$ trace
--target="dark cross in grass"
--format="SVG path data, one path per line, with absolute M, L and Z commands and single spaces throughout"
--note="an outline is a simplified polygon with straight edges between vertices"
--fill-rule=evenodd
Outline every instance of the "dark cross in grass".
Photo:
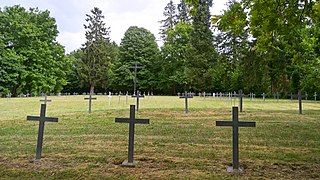
M 139 100 L 140 98 L 144 98 L 144 95 L 141 95 L 139 89 L 137 92 L 137 95 L 132 95 L 132 97 L 136 97 L 137 98 L 136 101 L 136 109 L 138 112 L 139 108 Z
M 45 95 L 44 100 L 40 100 L 40 102 L 44 102 L 44 104 L 47 104 L 47 102 L 51 102 L 52 101 L 47 99 L 47 95 Z
M 303 97 L 301 93 L 301 90 L 299 90 L 298 92 L 298 96 L 299 110 L 299 114 L 302 114 L 302 97 Z
M 242 112 L 243 98 L 244 95 L 242 89 L 241 91 L 240 89 L 238 94 L 234 94 L 235 97 L 239 97 L 239 106 L 240 112 Z
M 97 100 L 97 98 L 93 98 L 90 92 L 89 98 L 84 98 L 84 100 L 89 100 L 89 113 L 93 112 L 92 111 L 92 100 Z
M 138 67 L 137 62 L 135 62 L 135 66 L 130 66 L 129 69 L 134 69 L 134 91 L 133 95 L 136 95 L 136 89 L 137 75 L 137 69 L 141 68 L 141 69 L 145 67 L 143 66 L 139 66 Z
M 45 118 L 46 112 L 46 104 L 41 104 L 40 117 L 32 116 L 27 116 L 27 120 L 39 121 L 38 137 L 37 144 L 36 152 L 36 156 L 35 160 L 39 160 L 41 159 L 42 147 L 43 142 L 44 126 L 45 122 L 58 122 L 58 118 L 46 117 Z
M 236 172 L 243 171 L 240 169 L 239 160 L 239 137 L 238 128 L 241 127 L 255 127 L 257 123 L 253 122 L 239 122 L 238 119 L 238 107 L 232 107 L 232 121 L 216 121 L 216 126 L 232 126 L 233 132 L 233 136 L 232 140 L 233 144 L 232 143 L 233 153 L 233 160 L 232 167 L 230 167 L 228 168 L 228 172 Z
M 135 116 L 135 105 L 130 105 L 130 117 L 128 118 L 115 118 L 115 122 L 118 123 L 129 123 L 129 135 L 128 154 L 128 160 L 126 160 L 121 164 L 124 166 L 134 167 L 137 162 L 135 161 L 134 160 L 134 134 L 135 124 L 149 124 L 149 119 L 136 119 Z
M 185 113 L 188 113 L 188 98 L 193 98 L 193 96 L 191 95 L 189 96 L 186 90 L 184 96 L 179 96 L 179 98 L 184 98 L 185 100 Z

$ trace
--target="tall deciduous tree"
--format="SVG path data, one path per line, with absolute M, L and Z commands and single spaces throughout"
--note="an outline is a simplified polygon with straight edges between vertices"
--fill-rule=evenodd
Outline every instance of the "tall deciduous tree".
M 142 91 L 153 91 L 157 89 L 158 83 L 158 75 L 161 64 L 158 63 L 159 57 L 159 51 L 158 46 L 156 42 L 155 37 L 149 30 L 135 26 L 131 26 L 125 33 L 120 45 L 119 51 L 120 55 L 119 61 L 115 65 L 115 69 L 113 81 L 114 83 L 113 87 L 118 90 L 125 91 L 130 91 L 133 87 L 133 77 L 134 77 L 132 69 L 129 69 L 129 66 L 132 66 L 136 63 L 141 66 L 144 66 L 144 68 L 139 70 L 138 73 L 137 89 L 139 89 Z
M 186 67 L 186 47 L 189 42 L 190 38 L 190 34 L 192 30 L 192 26 L 190 22 L 189 23 L 190 18 L 187 11 L 187 7 L 183 0 L 181 0 L 178 6 L 178 11 L 175 17 L 177 22 L 174 26 L 166 27 L 165 31 L 165 35 L 162 39 L 164 43 L 163 47 L 161 48 L 162 62 L 162 69 L 160 83 L 163 91 L 167 93 L 176 94 L 177 91 L 183 91 L 184 87 L 186 83 L 186 75 L 185 71 Z M 165 18 L 168 19 L 174 16 L 169 16 Z
M 309 24 L 310 14 L 312 10 L 313 1 L 279 0 L 274 0 L 264 1 L 254 0 L 249 4 L 250 14 L 250 28 L 253 36 L 256 40 L 255 49 L 261 54 L 264 59 L 265 63 L 269 70 L 268 74 L 270 77 L 270 83 L 271 91 L 275 92 L 278 91 L 287 92 L 289 81 L 292 86 L 292 90 L 297 91 L 300 87 L 300 82 L 302 74 L 301 66 L 304 61 L 303 56 L 301 56 L 302 49 L 299 46 L 300 39 L 299 32 L 301 28 L 305 28 Z
M 105 23 L 103 21 L 104 17 L 101 10 L 96 7 L 91 11 L 92 15 L 86 14 L 87 17 L 86 20 L 88 24 L 84 26 L 86 30 L 86 42 L 83 48 L 84 53 L 82 58 L 79 64 L 78 73 L 81 80 L 83 84 L 88 84 L 90 88 L 90 93 L 94 93 L 94 89 L 98 84 L 98 82 L 100 86 L 106 86 L 108 80 L 108 76 L 110 69 L 111 62 L 116 58 L 116 53 L 115 48 L 110 41 L 109 32 L 110 34 L 110 27 L 105 27 Z
M 5 7 L 0 13 L 0 57 L 1 61 L 0 74 L 1 84 L 0 91 L 5 92 L 12 92 L 15 96 L 19 93 L 60 92 L 62 87 L 66 82 L 65 77 L 65 72 L 69 66 L 69 64 L 64 58 L 64 49 L 56 40 L 58 33 L 57 26 L 54 18 L 50 17 L 49 11 L 41 11 L 36 8 L 30 8 L 28 12 L 24 7 L 17 6 L 10 7 Z

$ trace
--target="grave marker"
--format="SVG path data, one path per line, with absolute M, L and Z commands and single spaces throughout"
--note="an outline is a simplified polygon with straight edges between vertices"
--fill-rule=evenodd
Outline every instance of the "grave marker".
M 121 92 L 120 90 L 118 97 L 118 107 L 120 107 L 121 94 Z
M 317 93 L 315 92 L 313 96 L 314 96 L 314 99 L 316 102 L 317 98 Z
M 112 95 L 111 97 L 111 92 L 109 92 L 108 99 L 108 109 L 110 109 L 110 105 L 111 99 Z
M 126 105 L 128 105 L 128 90 L 126 93 Z
M 298 93 L 299 109 L 299 114 L 302 114 L 302 99 L 301 90 L 299 90 Z
M 193 96 L 188 95 L 187 91 L 186 90 L 184 96 L 180 96 L 179 98 L 184 98 L 185 100 L 185 113 L 188 113 L 188 98 L 193 98 Z
M 43 142 L 44 126 L 45 122 L 58 122 L 58 118 L 46 117 L 46 104 L 41 104 L 40 117 L 32 116 L 27 116 L 27 120 L 38 121 L 39 121 L 38 136 L 36 152 L 36 156 L 35 160 L 39 160 L 41 159 L 42 147 Z
M 240 112 L 242 112 L 243 98 L 243 91 L 241 90 L 239 90 L 239 96 L 238 94 L 239 98 L 239 106 Z
M 139 111 L 139 101 L 140 97 L 144 98 L 144 97 L 142 94 L 141 96 L 139 91 L 138 89 L 137 94 L 136 99 L 137 97 L 136 102 L 136 110 Z
M 130 66 L 129 69 L 134 69 L 134 91 L 133 95 L 136 95 L 136 89 L 137 75 L 137 69 L 140 69 L 141 67 L 141 69 L 145 67 L 143 66 L 139 66 L 138 67 L 137 62 L 135 62 L 135 66 Z
M 138 161 L 134 161 L 134 134 L 135 124 L 149 124 L 149 119 L 136 119 L 135 116 L 135 105 L 130 105 L 130 117 L 128 118 L 115 118 L 115 122 L 118 123 L 129 123 L 129 134 L 128 153 L 128 160 L 126 160 L 121 164 L 124 166 L 134 167 L 137 162 Z
M 92 111 L 92 100 L 97 100 L 97 98 L 93 98 L 90 92 L 89 98 L 84 98 L 84 100 L 89 100 L 89 113 L 93 112 Z
M 240 168 L 239 161 L 239 137 L 238 128 L 241 127 L 255 127 L 257 123 L 253 122 L 239 122 L 238 119 L 238 107 L 232 107 L 232 121 L 216 121 L 216 126 L 232 126 L 233 131 L 232 136 L 233 136 L 232 140 L 233 156 L 233 160 L 232 167 L 228 167 L 228 172 L 240 172 L 243 170 Z
M 44 98 L 44 100 L 40 100 L 40 102 L 44 102 L 44 104 L 47 104 L 47 102 L 51 102 L 52 101 L 47 99 L 47 95 L 45 95 Z

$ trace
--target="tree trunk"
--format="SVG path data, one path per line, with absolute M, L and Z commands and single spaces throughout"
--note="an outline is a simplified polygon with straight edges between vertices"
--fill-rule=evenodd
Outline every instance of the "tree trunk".
M 90 85 L 90 94 L 94 94 L 94 85 Z

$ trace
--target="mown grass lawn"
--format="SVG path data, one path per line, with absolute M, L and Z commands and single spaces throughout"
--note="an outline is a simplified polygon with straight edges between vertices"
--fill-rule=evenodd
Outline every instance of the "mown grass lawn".
M 123 160 L 127 159 L 128 124 L 115 123 L 115 117 L 129 117 L 129 109 L 125 96 L 121 97 L 120 105 L 117 96 L 113 96 L 110 109 L 108 107 L 107 96 L 97 96 L 98 100 L 93 102 L 93 113 L 88 114 L 88 102 L 83 100 L 84 96 L 62 96 L 60 97 L 48 97 L 54 102 L 48 103 L 47 116 L 60 118 L 58 123 L 46 123 L 42 159 L 38 162 L 30 162 L 35 156 L 38 126 L 38 122 L 25 120 L 27 115 L 34 115 L 39 116 L 40 104 L 40 97 L 0 99 L 1 110 L 0 115 L 0 179 L 151 179 L 231 179 L 238 178 L 249 179 L 253 178 L 280 179 L 320 179 L 320 104 L 313 101 L 305 101 L 303 105 L 303 115 L 298 114 L 298 101 L 284 100 L 277 101 L 256 99 L 251 101 L 245 98 L 243 108 L 244 112 L 240 114 L 239 121 L 257 121 L 257 128 L 240 128 L 240 163 L 244 170 L 242 174 L 231 174 L 226 171 L 227 166 L 232 162 L 232 129 L 228 127 L 215 127 L 215 120 L 231 120 L 231 105 L 227 98 L 220 100 L 220 98 L 199 98 L 189 99 L 189 114 L 184 114 L 184 100 L 177 97 L 166 97 L 152 96 L 141 100 L 140 109 L 136 117 L 150 119 L 150 125 L 136 125 L 135 136 L 135 159 L 141 162 L 134 168 L 128 168 L 120 166 Z M 134 99 L 129 98 L 128 104 L 135 104 Z

